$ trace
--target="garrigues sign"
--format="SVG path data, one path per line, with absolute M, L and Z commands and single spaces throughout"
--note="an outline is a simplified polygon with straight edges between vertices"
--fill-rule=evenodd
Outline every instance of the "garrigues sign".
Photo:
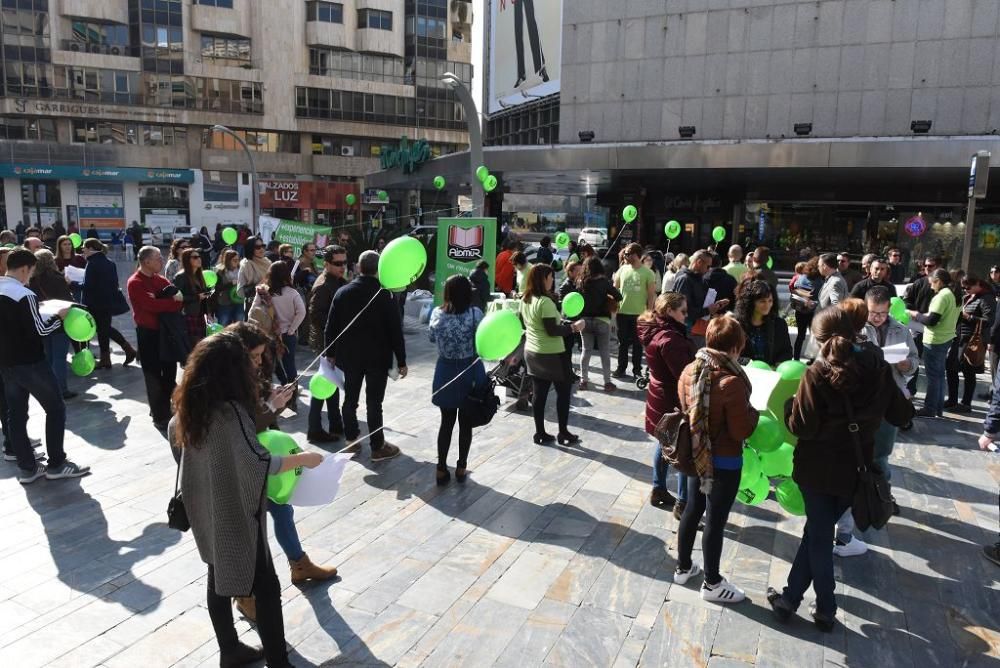
M 405 134 L 400 141 L 398 147 L 382 146 L 380 156 L 380 167 L 384 170 L 399 166 L 404 173 L 413 173 L 417 167 L 431 158 L 431 150 L 427 141 L 422 139 L 416 141 L 411 144 Z

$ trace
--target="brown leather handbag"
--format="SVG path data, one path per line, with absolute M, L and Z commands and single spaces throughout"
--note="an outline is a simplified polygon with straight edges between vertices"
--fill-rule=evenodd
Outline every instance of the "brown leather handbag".
M 985 363 L 987 352 L 987 346 L 982 337 L 982 320 L 978 320 L 974 331 L 972 335 L 962 348 L 962 361 L 969 367 L 973 369 L 982 369 Z

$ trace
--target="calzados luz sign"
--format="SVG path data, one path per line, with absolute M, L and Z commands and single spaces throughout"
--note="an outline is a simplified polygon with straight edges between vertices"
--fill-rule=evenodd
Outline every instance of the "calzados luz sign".
M 411 144 L 406 136 L 402 136 L 397 149 L 390 146 L 382 146 L 380 156 L 380 167 L 384 170 L 393 168 L 397 166 L 401 167 L 403 173 L 413 173 L 417 167 L 431 158 L 431 149 L 427 141 L 422 139 L 416 141 Z

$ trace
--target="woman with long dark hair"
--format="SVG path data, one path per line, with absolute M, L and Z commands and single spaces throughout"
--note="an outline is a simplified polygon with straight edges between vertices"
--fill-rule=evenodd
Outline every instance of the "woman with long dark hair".
M 234 302 L 231 293 L 232 289 L 237 285 L 239 270 L 239 255 L 234 249 L 226 249 L 221 252 L 219 262 L 215 268 L 218 278 L 218 282 L 215 288 L 215 299 L 216 317 L 219 324 L 226 326 L 232 323 L 243 321 L 245 317 L 243 305 L 239 302 Z
M 436 480 L 438 485 L 444 485 L 450 480 L 447 459 L 454 427 L 457 419 L 459 427 L 459 452 L 455 470 L 456 481 L 462 484 L 466 480 L 468 455 L 471 445 L 473 428 L 461 406 L 474 388 L 487 383 L 486 371 L 475 350 L 475 332 L 484 316 L 482 311 L 472 304 L 472 285 L 467 277 L 454 274 L 445 281 L 443 304 L 432 311 L 429 326 L 430 340 L 437 344 L 439 354 L 434 373 L 432 402 L 441 410 L 441 423 L 438 433 L 438 458 Z
M 787 325 L 774 307 L 773 294 L 768 284 L 762 280 L 752 280 L 743 284 L 737 294 L 734 315 L 746 334 L 746 344 L 741 356 L 754 360 L 761 360 L 772 367 L 792 358 L 793 352 Z
M 248 313 L 256 293 L 256 288 L 266 277 L 272 261 L 266 257 L 266 246 L 260 237 L 250 236 L 244 246 L 244 256 L 240 263 L 237 281 L 237 290 L 244 300 L 245 309 Z
M 172 242 L 169 251 L 168 260 L 164 269 L 164 275 L 171 283 L 178 272 L 182 271 L 181 254 L 185 249 L 191 248 L 190 240 L 182 238 L 175 238 Z
M 302 453 L 280 457 L 271 455 L 257 440 L 253 416 L 258 399 L 253 367 L 244 344 L 236 334 L 224 332 L 202 340 L 189 355 L 182 380 L 172 396 L 175 408 L 174 445 L 181 448 L 181 488 L 191 528 L 201 559 L 208 565 L 207 606 L 220 649 L 222 665 L 240 665 L 264 658 L 270 667 L 289 666 L 284 634 L 279 585 L 267 543 L 266 478 L 299 467 L 315 468 L 324 458 L 318 453 Z M 249 596 L 252 592 L 256 600 L 257 628 L 263 644 L 263 652 L 240 642 L 233 624 L 231 597 Z
M 533 384 L 533 396 L 532 403 L 535 426 L 534 443 L 547 444 L 557 440 L 561 446 L 579 443 L 580 437 L 567 431 L 571 392 L 574 376 L 565 353 L 565 337 L 583 330 L 584 320 L 578 320 L 571 325 L 563 321 L 553 298 L 554 273 L 550 265 L 536 264 L 531 267 L 526 276 L 521 315 L 526 329 L 525 362 Z M 545 404 L 549 390 L 554 384 L 557 400 L 558 435 L 554 437 L 546 432 L 544 426 Z
M 181 252 L 181 258 L 182 270 L 174 276 L 173 282 L 183 297 L 183 307 L 182 312 L 185 318 L 187 333 L 192 346 L 206 336 L 206 319 L 211 291 L 206 285 L 203 276 L 203 253 L 200 249 L 188 248 Z
M 63 235 L 57 239 L 54 252 L 56 265 L 61 272 L 65 272 L 66 266 L 72 266 L 81 269 L 85 269 L 87 262 L 83 255 L 77 253 L 74 247 L 72 239 L 67 235 Z M 73 294 L 75 301 L 81 301 L 81 292 L 82 284 L 74 281 L 70 283 L 70 288 Z
M 584 307 L 581 314 L 583 322 L 580 390 L 588 389 L 589 367 L 591 356 L 596 348 L 600 356 L 604 383 L 603 389 L 609 393 L 617 389 L 611 379 L 610 335 L 612 318 L 623 298 L 622 294 L 605 274 L 603 263 L 596 256 L 592 256 L 584 262 L 583 272 L 577 282 L 577 287 L 584 298 Z
M 964 349 L 978 329 L 984 346 L 988 342 L 996 308 L 996 300 L 992 288 L 975 274 L 969 273 L 960 281 L 965 292 L 962 298 L 955 338 L 952 341 L 946 365 L 948 400 L 943 406 L 955 413 L 969 413 L 976 386 L 976 374 L 985 372 L 985 365 L 971 366 L 963 355 Z M 964 383 L 961 401 L 958 393 L 960 373 Z
M 812 614 L 816 626 L 827 633 L 833 629 L 837 607 L 834 594 L 833 545 L 835 523 L 851 505 L 858 482 L 858 465 L 873 467 L 874 436 L 883 419 L 898 427 L 913 418 L 913 408 L 893 379 L 891 368 L 874 347 L 857 345 L 856 327 L 849 312 L 832 306 L 817 313 L 812 324 L 812 333 L 821 348 L 819 356 L 803 376 L 787 419 L 788 429 L 798 437 L 794 459 L 793 478 L 800 488 L 805 505 L 806 525 L 783 592 L 768 588 L 767 599 L 779 621 L 787 621 L 799 606 L 807 589 L 812 585 L 816 595 L 816 604 Z M 857 461 L 855 438 L 860 444 L 864 462 Z

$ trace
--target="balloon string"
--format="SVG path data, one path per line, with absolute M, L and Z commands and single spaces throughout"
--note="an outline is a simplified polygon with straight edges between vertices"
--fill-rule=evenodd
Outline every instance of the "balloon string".
M 457 380 L 481 361 L 481 357 L 477 356 L 472 363 L 436 391 L 431 394 L 431 399 Z M 332 454 L 341 454 L 367 438 L 387 428 L 387 424 L 384 422 L 382 427 L 378 428 L 367 434 L 359 437 L 348 444 L 344 448 Z M 419 405 L 413 409 L 393 417 L 391 421 L 396 421 L 413 413 L 424 408 L 424 405 Z
M 612 241 L 604 255 L 601 259 L 603 260 L 607 258 L 608 255 L 614 247 L 618 240 L 624 232 L 628 225 L 628 223 L 626 223 L 619 232 L 613 241 Z

